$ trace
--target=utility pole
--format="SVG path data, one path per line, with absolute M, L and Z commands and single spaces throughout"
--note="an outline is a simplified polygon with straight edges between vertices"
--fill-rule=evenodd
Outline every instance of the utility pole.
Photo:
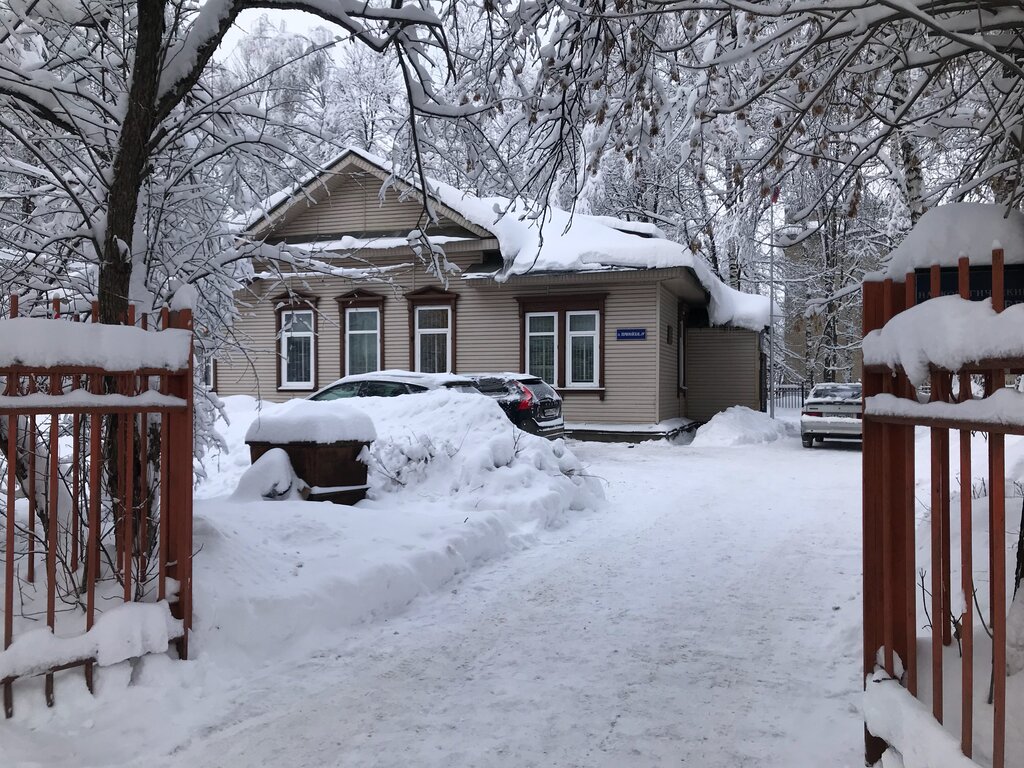
M 775 208 L 779 195 L 779 186 L 774 186 L 771 197 L 770 216 L 769 262 L 770 266 L 769 277 L 770 320 L 769 325 L 769 353 L 768 382 L 769 414 L 771 418 L 775 418 L 775 365 L 774 361 L 775 353 L 774 327 L 775 319 L 775 306 L 774 293 L 775 271 Z

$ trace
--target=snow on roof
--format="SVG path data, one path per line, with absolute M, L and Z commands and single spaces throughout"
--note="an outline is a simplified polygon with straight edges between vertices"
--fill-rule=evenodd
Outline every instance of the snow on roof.
M 297 243 L 286 243 L 291 247 L 304 249 L 314 252 L 354 251 L 363 249 L 382 250 L 408 249 L 414 241 L 407 237 L 381 237 L 359 238 L 348 236 L 344 236 L 339 239 L 314 241 Z M 428 235 L 430 243 L 438 245 L 444 245 L 450 243 L 467 241 L 471 239 L 467 237 L 439 235 Z
M 139 369 L 182 370 L 188 366 L 191 349 L 191 332 L 183 329 L 167 329 L 159 331 L 147 331 L 140 328 L 92 323 L 77 323 L 64 320 L 19 317 L 2 321 L 0 337 L 0 365 L 42 368 L 69 365 L 104 368 L 116 371 L 131 371 Z
M 551 205 L 540 220 L 525 202 L 501 197 L 480 198 L 439 182 L 431 181 L 432 190 L 438 199 L 470 221 L 493 232 L 498 241 L 505 264 L 504 272 L 496 279 L 529 273 L 590 271 L 613 268 L 642 269 L 683 267 L 691 269 L 710 296 L 709 318 L 712 325 L 728 325 L 760 331 L 769 324 L 769 302 L 767 297 L 740 292 L 728 286 L 714 274 L 704 260 L 679 243 L 664 238 L 655 226 L 622 221 L 608 217 L 575 215 Z M 651 236 L 635 234 L 642 230 Z
M 448 373 L 438 373 L 434 374 L 401 370 L 385 370 L 370 373 L 350 375 L 331 383 L 327 388 L 336 384 L 360 381 L 384 381 L 417 385 L 432 389 L 444 387 L 450 385 L 472 384 L 472 382 L 464 376 Z
M 924 214 L 900 245 L 891 252 L 883 277 L 902 281 L 908 272 L 934 265 L 945 266 L 956 266 L 961 255 L 968 256 L 972 264 L 990 264 L 993 247 L 1003 247 L 1006 263 L 1024 263 L 1024 214 L 1016 210 L 1007 211 L 1006 206 L 977 203 L 956 203 L 932 208 Z
M 767 297 L 738 291 L 728 286 L 715 275 L 705 261 L 685 246 L 665 238 L 656 225 L 639 222 L 627 222 L 612 217 L 575 214 L 549 205 L 540 218 L 536 210 L 525 201 L 499 197 L 478 197 L 439 181 L 428 179 L 427 184 L 432 196 L 440 203 L 497 238 L 505 266 L 493 277 L 498 280 L 527 273 L 592 271 L 617 268 L 623 269 L 690 268 L 709 295 L 709 321 L 716 326 L 728 325 L 760 331 L 769 324 L 770 305 Z M 330 172 L 350 156 L 357 157 L 389 174 L 394 174 L 393 165 L 385 159 L 356 148 L 351 148 L 323 168 L 321 174 Z M 269 215 L 312 179 L 308 178 L 291 188 L 288 194 L 279 193 L 264 201 L 250 227 Z M 396 174 L 395 178 L 417 190 L 419 185 Z

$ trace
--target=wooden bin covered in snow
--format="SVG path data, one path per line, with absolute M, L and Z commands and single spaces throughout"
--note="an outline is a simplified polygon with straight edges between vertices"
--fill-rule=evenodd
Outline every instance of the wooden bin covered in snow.
M 367 489 L 367 465 L 358 457 L 377 437 L 372 420 L 361 410 L 343 403 L 296 400 L 284 405 L 270 414 L 259 416 L 245 436 L 253 463 L 273 448 L 281 448 L 288 456 L 295 474 L 310 487 L 309 500 L 328 501 L 339 504 L 353 504 L 365 498 Z
M 365 498 L 367 489 L 367 465 L 358 459 L 363 448 L 369 445 L 369 441 L 339 441 L 331 443 L 247 441 L 250 451 L 250 460 L 254 463 L 272 448 L 281 448 L 286 452 L 297 476 L 303 479 L 311 488 L 309 500 L 351 505 Z

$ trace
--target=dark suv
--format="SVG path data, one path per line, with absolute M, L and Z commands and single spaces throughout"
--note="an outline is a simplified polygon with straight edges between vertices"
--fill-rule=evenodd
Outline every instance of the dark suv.
M 525 374 L 495 373 L 491 374 L 460 374 L 472 380 L 480 392 L 495 399 L 512 422 L 525 431 L 552 439 L 563 436 L 562 400 L 555 390 L 538 377 Z

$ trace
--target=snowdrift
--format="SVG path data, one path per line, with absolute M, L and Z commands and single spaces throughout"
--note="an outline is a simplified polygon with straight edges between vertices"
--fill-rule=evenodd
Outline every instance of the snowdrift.
M 396 614 L 417 596 L 434 591 L 478 563 L 529 545 L 541 530 L 560 525 L 571 511 L 597 507 L 603 500 L 602 488 L 560 440 L 553 442 L 521 432 L 512 425 L 494 401 L 477 395 L 440 390 L 409 396 L 316 403 L 329 421 L 332 408 L 361 410 L 372 422 L 378 438 L 365 456 L 369 469 L 370 498 L 352 507 L 291 499 L 275 501 L 251 500 L 252 494 L 225 498 L 250 466 L 244 436 L 253 420 L 270 416 L 278 421 L 294 405 L 258 403 L 249 397 L 225 399 L 229 423 L 223 433 L 228 447 L 210 464 L 211 479 L 200 488 L 198 495 L 219 494 L 196 504 L 195 539 L 200 552 L 195 561 L 195 647 L 203 654 L 216 654 L 220 663 L 246 665 L 265 657 L 329 646 L 338 630 L 353 623 Z
M 740 445 L 766 443 L 797 434 L 794 425 L 773 419 L 766 414 L 741 406 L 734 406 L 717 414 L 706 424 L 698 429 L 690 446 L 699 448 L 714 447 L 726 447 Z

